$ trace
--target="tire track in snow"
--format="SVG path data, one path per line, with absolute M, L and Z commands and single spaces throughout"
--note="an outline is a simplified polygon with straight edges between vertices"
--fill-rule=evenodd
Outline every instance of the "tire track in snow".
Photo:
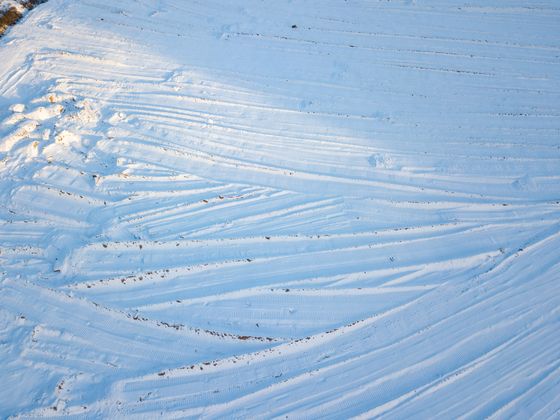
M 280 2 L 185 2 L 177 0 L 126 2 L 53 0 L 29 16 L 11 40 L 0 45 L 8 60 L 0 64 L 2 103 L 15 106 L 0 110 L 0 288 L 0 323 L 7 359 L 9 389 L 23 391 L 12 372 L 25 372 L 32 397 L 28 404 L 0 395 L 0 414 L 152 417 L 163 410 L 170 415 L 240 416 L 307 415 L 313 417 L 460 415 L 553 414 L 558 406 L 558 340 L 553 338 L 558 325 L 558 236 L 560 176 L 557 8 L 549 1 L 530 9 L 518 1 L 509 9 L 485 3 L 458 8 L 437 1 L 375 4 L 314 1 L 297 7 Z

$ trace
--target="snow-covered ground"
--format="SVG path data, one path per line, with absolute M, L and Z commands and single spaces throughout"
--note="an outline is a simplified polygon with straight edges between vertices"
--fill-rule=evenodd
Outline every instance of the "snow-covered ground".
M 267 0 L 52 0 L 36 8 L 0 40 L 0 416 L 155 417 L 334 418 L 387 416 L 393 418 L 521 417 L 552 418 L 560 416 L 560 13 L 558 1 L 498 0 L 309 1 Z

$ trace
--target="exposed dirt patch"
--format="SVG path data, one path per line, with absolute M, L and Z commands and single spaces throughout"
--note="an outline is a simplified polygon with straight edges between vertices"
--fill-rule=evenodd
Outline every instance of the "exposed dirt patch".
M 10 7 L 10 8 L 0 13 L 0 36 L 2 36 L 8 28 L 16 23 L 23 17 L 22 13 L 18 11 L 15 7 Z
M 29 10 L 35 7 L 40 4 L 44 3 L 48 0 L 26 0 L 24 1 L 20 1 L 20 4 L 24 7 Z
M 18 2 L 21 6 L 20 8 L 13 6 L 7 8 L 3 10 L 0 7 L 0 37 L 6 32 L 8 28 L 16 24 L 23 16 L 25 12 L 32 9 L 38 5 L 43 3 L 48 0 L 22 0 Z M 0 6 L 2 6 L 1 1 Z

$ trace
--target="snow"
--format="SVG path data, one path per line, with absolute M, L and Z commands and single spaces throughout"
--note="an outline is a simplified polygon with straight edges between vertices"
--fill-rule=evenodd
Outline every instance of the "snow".
M 0 417 L 87 416 L 97 418 L 207 417 L 211 418 L 484 417 L 558 417 L 560 410 L 560 12 L 554 0 L 532 1 L 318 1 L 50 0 L 29 13 L 0 39 L 0 378 Z
M 0 0 L 0 11 L 3 11 L 13 7 L 21 13 L 25 11 L 25 8 L 22 6 L 21 1 L 11 0 Z

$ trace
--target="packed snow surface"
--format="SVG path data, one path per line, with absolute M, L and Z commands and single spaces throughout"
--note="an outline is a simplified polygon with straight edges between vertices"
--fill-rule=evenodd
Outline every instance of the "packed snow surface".
M 410 418 L 559 417 L 560 404 L 560 7 L 556 0 L 261 1 L 253 0 L 51 0 L 33 10 L 0 41 L 0 416 L 183 417 Z

